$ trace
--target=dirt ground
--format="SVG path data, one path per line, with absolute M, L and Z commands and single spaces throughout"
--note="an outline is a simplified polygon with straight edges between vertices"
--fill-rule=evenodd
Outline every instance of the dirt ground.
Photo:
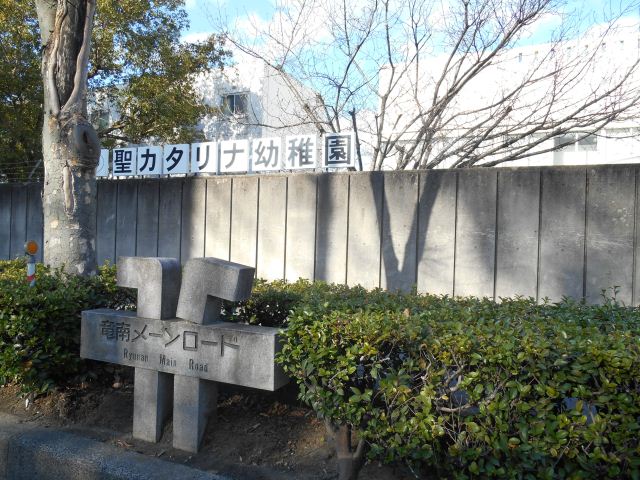
M 334 452 L 327 438 L 323 423 L 315 417 L 314 412 L 297 402 L 295 386 L 290 385 L 274 393 L 221 386 L 218 400 L 217 419 L 209 422 L 201 451 L 196 456 L 171 448 L 172 432 L 171 421 L 166 425 L 160 442 L 155 444 L 133 439 L 131 435 L 133 406 L 133 370 L 126 367 L 115 371 L 100 382 L 87 382 L 65 388 L 28 402 L 19 396 L 17 386 L 0 386 L 0 412 L 10 413 L 43 427 L 55 427 L 130 450 L 238 479 L 267 480 L 327 480 L 337 478 Z M 406 480 L 415 478 L 404 466 L 391 466 L 368 462 L 359 475 L 360 480 Z

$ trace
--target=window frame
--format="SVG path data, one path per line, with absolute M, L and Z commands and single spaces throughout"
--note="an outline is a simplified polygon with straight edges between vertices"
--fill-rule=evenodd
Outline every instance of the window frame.
M 223 94 L 221 104 L 223 113 L 227 116 L 242 117 L 246 117 L 248 114 L 248 94 L 245 92 L 234 92 Z

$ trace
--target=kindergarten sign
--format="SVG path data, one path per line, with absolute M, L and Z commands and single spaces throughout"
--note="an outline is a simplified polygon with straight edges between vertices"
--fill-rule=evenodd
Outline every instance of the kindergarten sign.
M 97 177 L 112 177 L 174 175 L 211 175 L 231 173 L 255 173 L 284 170 L 290 170 L 351 168 L 355 167 L 355 139 L 353 133 L 331 133 L 324 136 L 321 144 L 316 135 L 295 135 L 282 138 L 276 137 L 228 140 L 223 141 L 157 146 L 146 146 L 101 150 L 100 160 L 96 172 Z

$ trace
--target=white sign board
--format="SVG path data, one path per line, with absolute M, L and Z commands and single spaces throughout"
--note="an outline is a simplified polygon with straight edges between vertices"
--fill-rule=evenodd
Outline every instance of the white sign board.
M 250 149 L 249 140 L 231 140 L 220 142 L 220 173 L 232 173 L 247 172 L 249 165 L 249 158 Z
M 281 139 L 278 137 L 271 137 L 267 138 L 253 139 L 252 144 L 251 171 L 255 172 L 281 170 L 282 168 L 282 150 Z
M 109 166 L 109 150 L 101 150 L 99 163 L 96 169 L 96 177 L 107 177 L 110 171 L 114 177 L 133 176 L 204 174 L 263 172 L 283 170 L 328 169 L 354 168 L 356 157 L 355 135 L 351 132 L 326 133 L 321 140 L 314 134 L 291 135 L 284 138 L 274 137 L 229 140 L 217 142 L 203 142 L 190 144 L 176 144 L 161 146 L 143 146 L 136 148 L 116 148 L 111 153 L 111 170 Z
M 285 140 L 285 169 L 314 169 L 317 165 L 317 139 L 316 135 L 295 135 L 293 136 L 287 136 Z
M 119 148 L 113 150 L 113 176 L 131 176 L 136 175 L 136 148 Z
M 355 139 L 353 133 L 330 133 L 325 136 L 324 145 L 323 168 L 347 168 L 355 166 Z
M 163 148 L 159 146 L 149 146 L 145 147 L 139 147 L 137 150 L 137 175 L 160 175 L 162 172 L 162 168 Z
M 218 173 L 218 146 L 217 142 L 204 142 L 202 143 L 195 143 L 191 145 L 191 173 L 196 174 L 201 174 L 206 173 L 213 174 Z
M 164 146 L 164 160 L 162 165 L 163 169 L 162 174 L 185 174 L 189 173 L 190 162 L 189 153 L 189 144 L 173 144 Z
M 99 162 L 96 168 L 96 177 L 107 177 L 109 173 L 109 149 L 101 149 L 100 152 Z

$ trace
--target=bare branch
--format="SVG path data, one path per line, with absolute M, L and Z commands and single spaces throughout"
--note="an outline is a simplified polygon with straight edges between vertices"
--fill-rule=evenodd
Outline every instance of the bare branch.
M 281 5 L 277 19 L 279 30 L 258 31 L 251 43 L 232 37 L 232 43 L 278 71 L 300 108 L 291 125 L 316 124 L 318 130 L 357 129 L 363 160 L 369 159 L 371 168 L 419 168 L 489 166 L 550 152 L 563 147 L 553 138 L 570 132 L 578 142 L 637 112 L 640 93 L 637 56 L 604 64 L 605 45 L 616 34 L 616 24 L 637 6 L 637 2 L 624 5 L 586 39 L 577 36 L 583 20 L 560 12 L 563 3 L 552 0 L 466 0 L 459 2 L 368 0 L 355 5 L 344 0 L 302 0 Z M 548 37 L 549 43 L 524 48 L 521 43 L 540 22 L 552 18 L 561 21 Z M 317 38 L 307 35 L 301 18 L 315 17 L 316 24 L 327 26 Z M 302 87 L 318 91 L 317 108 L 305 101 Z

